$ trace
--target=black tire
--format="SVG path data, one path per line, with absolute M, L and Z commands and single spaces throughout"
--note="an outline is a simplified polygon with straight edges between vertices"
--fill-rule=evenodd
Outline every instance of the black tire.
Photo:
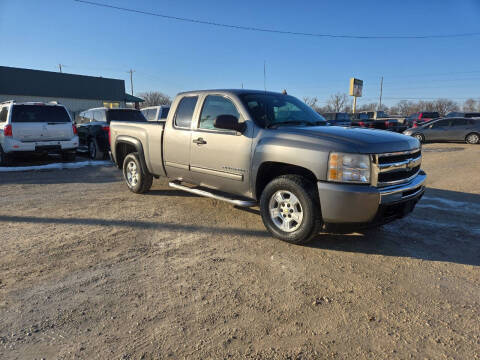
M 425 142 L 425 138 L 423 134 L 419 133 L 414 133 L 416 134 L 411 135 L 418 140 L 419 140 L 420 143 L 424 143 Z
M 94 160 L 100 160 L 104 159 L 105 155 L 105 152 L 100 149 L 97 141 L 94 137 L 93 139 L 90 139 L 88 147 L 90 160 L 91 159 Z
M 149 173 L 145 173 L 142 169 L 138 153 L 129 153 L 125 158 L 123 164 L 123 173 L 125 181 L 129 189 L 133 192 L 139 194 L 149 191 L 152 186 L 153 182 L 153 176 Z M 132 164 L 134 164 L 135 174 L 133 173 Z M 135 181 L 132 179 L 135 178 Z
M 260 198 L 260 209 L 263 222 L 268 231 L 275 237 L 287 242 L 295 244 L 300 244 L 308 242 L 320 232 L 322 225 L 320 206 L 318 195 L 315 185 L 303 177 L 298 175 L 285 175 L 274 179 L 265 187 Z M 290 207 L 285 211 L 285 207 L 279 212 L 277 217 L 271 216 L 270 209 L 270 204 L 279 204 L 274 198 L 279 193 L 281 197 L 282 192 L 293 194 L 298 200 L 301 209 L 302 217 L 301 221 L 297 223 L 294 221 L 293 230 L 285 231 L 280 228 L 279 221 L 285 222 L 284 218 L 292 222 L 286 216 L 291 217 L 288 211 L 292 211 Z M 278 207 L 278 205 L 273 206 Z
M 3 151 L 3 149 L 0 145 L 0 166 L 7 166 L 11 164 L 11 157 Z
M 62 155 L 62 160 L 65 161 L 75 161 L 76 157 L 76 152 L 72 151 L 68 151 L 70 152 L 63 152 Z
M 479 144 L 480 142 L 480 134 L 478 133 L 471 133 L 466 136 L 465 140 L 467 144 Z

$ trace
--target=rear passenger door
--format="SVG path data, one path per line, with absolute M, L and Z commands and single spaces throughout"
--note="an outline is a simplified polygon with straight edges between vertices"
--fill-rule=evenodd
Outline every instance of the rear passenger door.
M 165 127 L 163 139 L 163 158 L 166 171 L 169 178 L 191 181 L 190 166 L 190 152 L 192 129 L 192 122 L 198 112 L 197 107 L 198 99 L 198 95 L 187 95 L 177 100 L 178 104 L 174 113 L 172 120 L 167 122 Z
M 457 141 L 464 141 L 467 134 L 468 120 L 464 118 L 454 118 L 452 119 L 451 120 L 451 126 L 449 131 L 448 132 L 448 140 Z

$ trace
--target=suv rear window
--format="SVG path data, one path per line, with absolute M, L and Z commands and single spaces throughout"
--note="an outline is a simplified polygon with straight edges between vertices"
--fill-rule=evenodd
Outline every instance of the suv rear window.
M 65 108 L 61 106 L 39 105 L 14 105 L 11 118 L 12 123 L 37 123 L 41 122 L 54 123 L 66 123 L 71 121 L 69 116 Z
M 147 121 L 143 114 L 138 110 L 128 109 L 111 109 L 107 111 L 107 122 L 109 123 L 112 121 L 124 121 L 141 122 L 145 122 Z

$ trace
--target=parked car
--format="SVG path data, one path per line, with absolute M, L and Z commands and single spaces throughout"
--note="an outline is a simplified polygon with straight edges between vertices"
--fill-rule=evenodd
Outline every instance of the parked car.
M 451 112 L 446 115 L 447 118 L 456 117 L 476 118 L 480 118 L 480 112 L 465 112 L 467 113 L 461 112 Z
M 292 243 L 301 243 L 312 239 L 321 229 L 342 226 L 374 226 L 400 218 L 411 212 L 424 191 L 426 175 L 420 168 L 422 156 L 420 144 L 416 139 L 385 131 L 326 126 L 323 118 L 303 102 L 292 96 L 280 93 L 243 90 L 210 90 L 186 92 L 177 95 L 165 123 L 120 122 L 112 121 L 110 126 L 113 161 L 123 172 L 126 184 L 133 193 L 143 193 L 150 189 L 154 177 L 168 177 L 170 187 L 246 207 L 259 205 L 264 224 L 273 236 Z
M 163 105 L 161 106 L 154 106 L 148 107 L 141 109 L 142 114 L 144 115 L 147 120 L 148 121 L 152 121 L 156 122 L 161 121 L 166 121 L 170 107 L 171 106 L 167 106 Z
M 351 119 L 349 114 L 344 112 L 333 112 L 329 113 L 325 113 L 321 114 L 325 119 L 326 120 L 328 125 L 335 126 L 350 126 L 351 122 Z
M 110 123 L 113 119 L 117 121 L 146 122 L 144 115 L 138 110 L 134 109 L 121 108 L 111 109 L 102 107 L 87 110 L 80 113 L 76 120 L 79 139 L 79 151 L 84 152 L 88 152 L 90 158 L 98 160 L 107 158 L 110 150 L 109 137 Z
M 406 130 L 404 134 L 417 138 L 420 142 L 431 141 L 464 141 L 470 144 L 476 144 L 480 143 L 480 119 L 468 118 L 443 118 L 431 121 L 425 124 Z
M 405 125 L 409 128 L 414 128 L 418 126 L 434 119 L 440 118 L 440 116 L 438 112 L 418 112 L 408 116 L 405 120 L 406 124 Z
M 74 160 L 79 143 L 79 139 L 77 135 L 77 130 L 68 112 L 64 106 L 56 103 L 28 102 L 22 103 L 18 103 L 14 101 L 0 102 L 0 165 L 7 165 L 10 161 L 13 154 L 20 153 L 35 153 L 39 154 L 52 153 L 56 153 L 61 154 L 64 160 Z

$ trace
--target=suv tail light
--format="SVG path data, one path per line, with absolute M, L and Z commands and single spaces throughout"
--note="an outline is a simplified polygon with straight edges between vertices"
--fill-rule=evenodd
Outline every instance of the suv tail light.
M 78 131 L 76 125 L 74 124 L 72 124 L 73 133 L 74 135 L 78 135 Z
M 110 145 L 110 126 L 106 125 L 108 126 L 102 126 L 102 130 L 108 134 L 108 140 Z
M 4 130 L 4 136 L 7 137 L 12 137 L 13 135 L 12 129 L 12 125 L 8 124 L 9 125 L 5 125 Z

